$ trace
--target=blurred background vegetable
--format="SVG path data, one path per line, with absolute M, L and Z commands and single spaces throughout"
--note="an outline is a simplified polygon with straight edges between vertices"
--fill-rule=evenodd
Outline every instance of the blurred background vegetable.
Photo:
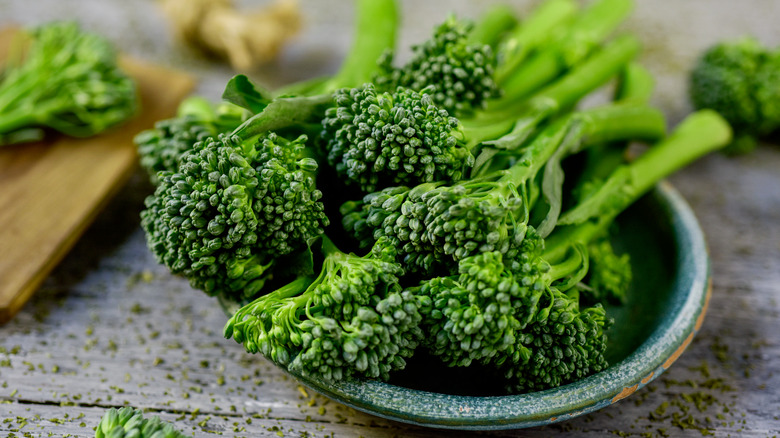
M 21 34 L 16 40 L 5 68 L 0 74 L 0 144 L 38 140 L 44 136 L 43 128 L 50 128 L 68 135 L 82 137 L 94 135 L 126 120 L 137 112 L 138 102 L 135 82 L 120 69 L 117 63 L 117 54 L 111 43 L 103 37 L 82 30 L 77 23 L 69 22 L 52 22 L 29 30 Z

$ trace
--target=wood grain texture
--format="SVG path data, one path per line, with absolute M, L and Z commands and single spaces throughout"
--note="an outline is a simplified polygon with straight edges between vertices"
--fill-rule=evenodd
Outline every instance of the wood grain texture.
M 108 200 L 127 179 L 136 165 L 136 155 L 133 136 L 157 120 L 172 115 L 181 99 L 192 89 L 193 81 L 187 75 L 124 58 L 121 66 L 137 80 L 142 111 L 130 121 L 98 136 L 82 139 L 53 135 L 49 141 L 0 147 L 0 262 L 0 324 L 10 319 L 30 297 L 51 270 L 70 249 Z M 6 45 L 13 33 L 5 32 L 0 35 L 0 47 Z

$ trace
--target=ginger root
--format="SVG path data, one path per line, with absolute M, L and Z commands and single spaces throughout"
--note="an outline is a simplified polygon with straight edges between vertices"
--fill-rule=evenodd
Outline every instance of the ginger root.
M 301 14 L 296 0 L 279 0 L 264 8 L 249 12 L 236 10 L 233 0 L 162 0 L 162 8 L 171 21 L 177 37 L 189 45 L 209 55 L 225 59 L 238 71 L 246 71 L 275 58 L 285 43 L 298 32 L 301 26 Z

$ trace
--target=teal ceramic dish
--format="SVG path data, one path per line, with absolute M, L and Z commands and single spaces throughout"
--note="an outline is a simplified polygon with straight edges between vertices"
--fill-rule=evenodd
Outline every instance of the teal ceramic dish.
M 521 395 L 502 396 L 500 382 L 487 381 L 478 369 L 454 369 L 444 367 L 423 355 L 414 356 L 405 370 L 394 375 L 390 381 L 354 380 L 332 383 L 294 376 L 312 389 L 353 408 L 388 419 L 429 427 L 468 430 L 512 429 L 539 426 L 570 419 L 605 407 L 627 397 L 657 377 L 677 359 L 691 342 L 702 323 L 710 294 L 709 263 L 704 237 L 695 217 L 683 198 L 669 184 L 663 183 L 621 215 L 614 246 L 631 254 L 635 273 L 629 300 L 625 305 L 606 309 L 615 322 L 609 332 L 608 360 L 611 365 L 608 369 L 577 382 L 549 390 Z

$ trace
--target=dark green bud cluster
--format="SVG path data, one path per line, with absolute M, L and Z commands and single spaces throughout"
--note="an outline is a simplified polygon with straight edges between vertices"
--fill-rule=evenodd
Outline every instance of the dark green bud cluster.
M 625 253 L 620 255 L 616 254 L 609 238 L 606 236 L 588 245 L 589 265 L 588 274 L 585 282 L 588 287 L 582 291 L 591 301 L 604 303 L 609 302 L 618 304 L 624 303 L 633 277 L 630 258 L 629 254 Z
M 318 165 L 312 158 L 301 157 L 305 146 L 305 135 L 291 142 L 272 133 L 256 142 L 243 143 L 239 137 L 223 135 L 205 140 L 183 155 L 177 172 L 161 172 L 158 188 L 146 201 L 147 208 L 141 215 L 149 246 L 158 259 L 176 273 L 184 274 L 195 287 L 213 295 L 224 294 L 241 300 L 251 297 L 261 289 L 267 277 L 266 272 L 273 258 L 290 253 L 322 233 L 328 222 L 312 173 Z
M 543 295 L 538 305 L 538 309 L 532 321 L 518 334 L 516 346 L 520 362 L 508 361 L 500 364 L 508 381 L 507 389 L 512 393 L 522 393 L 542 390 L 573 382 L 605 369 L 608 365 L 604 356 L 607 340 L 604 332 L 611 323 L 600 304 L 581 310 L 577 299 L 550 287 Z
M 325 259 L 321 273 L 316 279 L 297 285 L 293 283 L 258 299 L 238 311 L 225 326 L 225 337 L 232 337 L 250 352 L 260 352 L 275 362 L 300 375 L 334 381 L 353 376 L 387 379 L 391 371 L 405 367 L 405 359 L 411 356 L 421 339 L 419 308 L 424 300 L 408 291 L 402 291 L 398 283 L 402 270 L 393 260 L 395 255 L 386 247 L 364 257 L 332 251 Z M 375 254 L 386 254 L 390 259 L 376 258 Z
M 472 165 L 474 159 L 469 150 L 459 144 L 459 122 L 445 111 L 435 106 L 427 89 L 420 92 L 400 88 L 393 93 L 379 93 L 371 83 L 360 88 L 344 89 L 335 92 L 336 106 L 328 109 L 323 120 L 323 136 L 327 142 L 328 159 L 330 164 L 351 183 L 358 185 L 365 192 L 372 192 L 380 188 L 392 185 L 413 185 L 424 182 L 439 181 L 456 181 L 461 179 L 466 168 Z
M 758 41 L 751 37 L 747 37 L 717 44 L 706 51 L 698 61 L 690 76 L 690 94 L 694 107 L 698 109 L 708 108 L 717 111 L 732 125 L 736 134 L 734 142 L 726 151 L 733 153 L 747 152 L 756 146 L 756 137 L 766 136 L 780 128 L 780 88 L 777 84 L 780 79 L 780 51 L 767 49 Z
M 95 438 L 188 438 L 188 436 L 174 429 L 172 424 L 164 422 L 158 417 L 144 418 L 142 411 L 129 407 L 124 407 L 119 409 L 111 408 L 105 413 L 96 429 Z
M 468 43 L 468 34 L 472 26 L 470 22 L 450 16 L 445 22 L 437 26 L 431 39 L 412 47 L 412 57 L 402 68 L 392 67 L 393 53 L 388 51 L 379 61 L 381 72 L 375 79 L 375 83 L 383 90 L 393 90 L 399 86 L 419 91 L 427 87 L 433 87 L 432 98 L 436 104 L 454 114 L 483 107 L 487 99 L 497 97 L 500 93 L 493 76 L 496 65 L 496 56 L 489 45 Z
M 361 203 L 353 202 L 343 205 L 342 210 L 344 228 L 365 246 L 382 237 L 391 238 L 397 247 L 405 268 L 412 272 L 429 273 L 439 266 L 449 267 L 452 271 L 457 261 L 479 253 L 497 251 L 504 254 L 504 259 L 514 264 L 519 254 L 518 249 L 530 228 L 526 225 L 527 207 L 521 195 L 515 192 L 509 197 L 493 196 L 497 183 L 475 180 L 455 186 L 444 186 L 440 183 L 422 184 L 412 189 L 401 187 L 388 188 L 365 196 Z

